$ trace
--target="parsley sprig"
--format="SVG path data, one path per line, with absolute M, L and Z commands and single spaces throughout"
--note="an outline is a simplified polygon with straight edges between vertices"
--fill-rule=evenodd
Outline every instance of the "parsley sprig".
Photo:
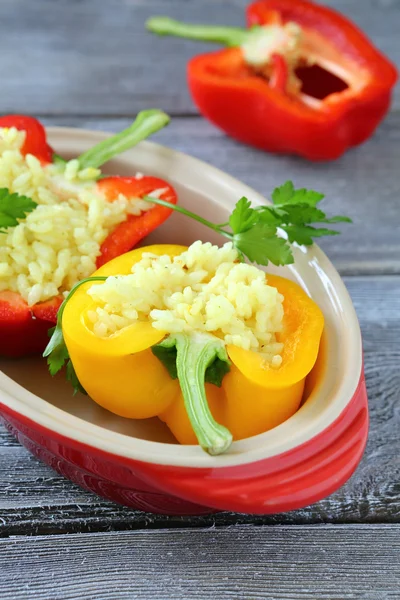
M 19 195 L 18 193 L 12 193 L 6 188 L 0 188 L 0 233 L 6 233 L 6 230 L 10 227 L 14 227 L 19 224 L 19 219 L 25 218 L 27 214 L 33 211 L 38 205 L 31 199 L 23 195 Z
M 246 197 L 242 197 L 237 203 L 227 222 L 222 224 L 215 224 L 178 205 L 172 205 L 165 201 L 147 196 L 142 199 L 156 204 L 168 207 L 201 223 L 229 239 L 242 257 L 246 257 L 249 261 L 265 266 L 270 262 L 277 266 L 290 264 L 294 262 L 291 245 L 295 243 L 308 246 L 313 244 L 313 238 L 340 234 L 339 231 L 323 227 L 315 227 L 316 224 L 332 224 L 344 222 L 350 223 L 351 219 L 344 216 L 336 216 L 327 218 L 325 213 L 317 206 L 325 196 L 321 193 L 303 188 L 295 190 L 292 181 L 288 181 L 275 189 L 272 194 L 272 205 L 267 205 L 252 207 L 251 203 Z

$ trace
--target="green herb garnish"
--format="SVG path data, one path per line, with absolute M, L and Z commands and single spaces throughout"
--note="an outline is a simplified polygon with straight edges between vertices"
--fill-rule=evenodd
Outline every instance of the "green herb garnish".
M 19 222 L 19 220 L 25 218 L 27 214 L 33 211 L 38 205 L 30 198 L 23 195 L 19 195 L 18 193 L 12 193 L 6 188 L 0 188 L 0 233 L 5 233 L 7 228 L 16 226 Z
M 250 261 L 265 266 L 270 262 L 276 266 L 291 264 L 294 260 L 290 244 L 295 243 L 308 246 L 313 244 L 313 238 L 325 236 L 338 235 L 339 231 L 322 227 L 315 227 L 311 224 L 331 224 L 343 222 L 351 223 L 351 219 L 344 216 L 338 216 L 327 218 L 325 213 L 316 206 L 325 196 L 313 190 L 301 189 L 296 190 L 291 181 L 287 182 L 273 191 L 272 196 L 273 205 L 269 206 L 260 206 L 252 207 L 250 202 L 246 197 L 242 197 L 236 204 L 227 223 L 215 224 L 178 205 L 173 205 L 163 200 L 147 196 L 142 199 L 153 203 L 164 206 L 189 217 L 212 229 L 231 241 L 242 257 L 246 257 Z

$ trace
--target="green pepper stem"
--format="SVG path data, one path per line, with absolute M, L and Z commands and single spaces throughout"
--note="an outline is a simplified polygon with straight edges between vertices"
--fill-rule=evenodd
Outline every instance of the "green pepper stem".
M 210 334 L 193 333 L 189 335 L 184 333 L 170 335 L 167 342 L 175 345 L 177 353 L 176 361 L 177 373 L 188 417 L 201 447 L 211 455 L 217 455 L 226 451 L 232 443 L 232 434 L 223 426 L 217 423 L 213 417 L 208 405 L 205 389 L 205 375 L 207 369 L 218 355 L 223 360 L 229 361 L 222 341 Z
M 146 28 L 151 32 L 160 35 L 165 35 L 203 41 L 220 43 L 229 47 L 240 46 L 248 38 L 249 30 L 237 27 L 198 25 L 189 24 L 163 16 L 156 16 L 149 19 L 146 23 Z
M 91 167 L 98 168 L 114 157 L 124 152 L 164 127 L 170 122 L 170 117 L 162 111 L 157 109 L 152 109 L 139 112 L 133 123 L 126 129 L 115 135 L 99 143 L 78 157 L 80 169 Z

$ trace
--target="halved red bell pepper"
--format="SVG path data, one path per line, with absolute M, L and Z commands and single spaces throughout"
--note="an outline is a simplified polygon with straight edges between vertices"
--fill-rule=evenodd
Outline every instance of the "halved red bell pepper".
M 350 147 L 360 144 L 370 137 L 387 112 L 390 104 L 391 92 L 397 78 L 396 70 L 389 60 L 378 51 L 361 31 L 346 18 L 335 11 L 307 0 L 260 0 L 247 7 L 248 29 L 188 25 L 157 16 L 148 22 L 148 29 L 161 35 L 170 35 L 219 42 L 226 45 L 227 49 L 194 57 L 188 64 L 188 81 L 191 94 L 201 113 L 229 135 L 243 142 L 268 151 L 282 153 L 293 153 L 312 160 L 329 160 L 338 158 Z M 270 52 L 265 54 L 265 63 L 261 66 L 251 62 L 245 50 L 247 42 L 258 43 L 263 35 L 275 36 L 272 44 L 266 45 Z M 287 30 L 289 26 L 297 28 L 298 38 Z
M 30 307 L 18 293 L 4 290 L 0 295 L 0 356 L 19 357 L 30 354 L 42 353 L 48 342 L 48 329 L 56 323 L 57 313 L 62 301 L 61 295 Z M 97 260 L 97 268 L 119 255 L 132 249 L 146 236 L 168 218 L 173 211 L 161 206 L 155 206 L 136 217 L 131 215 L 111 232 L 101 246 L 101 252 Z M 121 193 L 129 198 L 138 198 L 149 195 L 156 190 L 165 189 L 160 198 L 175 205 L 178 197 L 171 185 L 159 178 L 145 176 L 139 179 L 134 178 L 113 176 L 98 180 L 96 184 L 98 189 L 110 201 L 116 200 Z M 54 152 L 47 142 L 45 130 L 41 123 L 32 117 L 17 115 L 10 115 L 0 118 L 0 127 L 14 127 L 19 130 L 26 131 L 26 139 L 22 150 L 23 154 L 32 154 L 44 163 L 51 163 Z M 153 124 L 148 121 L 143 125 L 149 129 L 139 135 L 147 137 Z M 112 149 L 113 154 L 122 149 L 115 144 Z M 103 143 L 100 156 L 106 156 Z M 85 167 L 89 154 L 85 152 Z

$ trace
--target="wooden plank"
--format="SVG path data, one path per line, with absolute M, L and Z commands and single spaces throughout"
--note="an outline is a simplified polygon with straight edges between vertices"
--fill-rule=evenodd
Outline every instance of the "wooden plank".
M 0 20 L 2 24 L 2 34 L 0 38 L 0 54 L 8 58 L 0 63 L 0 76 L 6 87 L 7 93 L 3 94 L 0 103 L 0 112 L 28 112 L 34 114 L 69 114 L 130 115 L 145 107 L 159 106 L 175 114 L 194 114 L 196 110 L 187 91 L 185 71 L 188 59 L 198 53 L 211 50 L 213 46 L 182 40 L 156 38 L 144 31 L 144 21 L 153 14 L 165 14 L 188 21 L 232 25 L 243 25 L 246 0 L 171 0 L 167 3 L 163 0 L 74 0 L 67 2 L 48 0 L 3 0 L 0 4 Z M 325 3 L 338 9 L 353 19 L 394 62 L 400 64 L 400 44 L 397 24 L 400 20 L 400 5 L 398 1 L 364 0 L 330 0 Z M 400 107 L 400 89 L 396 88 L 394 105 Z
M 259 528 L 238 526 L 216 530 L 212 529 L 88 534 L 69 536 L 61 535 L 31 538 L 18 538 L 0 541 L 2 561 L 1 587 L 3 600 L 63 600 L 79 598 L 83 600 L 115 600 L 123 598 L 148 600 L 212 600 L 216 598 L 242 600 L 342 600 L 358 598 L 365 600 L 386 600 L 398 598 L 400 582 L 400 526 L 381 526 L 353 526 L 275 527 Z
M 120 507 L 102 500 L 74 486 L 28 454 L 26 450 L 13 443 L 11 437 L 3 431 L 0 441 L 0 535 L 4 536 L 17 534 L 136 529 L 142 528 L 219 526 L 236 523 L 276 524 L 313 523 L 349 523 L 400 522 L 400 439 L 398 434 L 400 427 L 400 413 L 397 409 L 400 385 L 399 356 L 400 322 L 400 277 L 356 277 L 345 279 L 359 316 L 363 333 L 366 370 L 371 416 L 370 434 L 366 454 L 356 473 L 347 484 L 329 498 L 302 510 L 284 514 L 261 517 L 224 513 L 202 518 L 156 516 Z
M 175 118 L 167 128 L 157 134 L 153 139 L 173 148 L 193 155 L 233 175 L 268 196 L 276 185 L 280 185 L 290 177 L 298 187 L 309 187 L 325 193 L 327 198 L 325 205 L 330 214 L 345 214 L 353 218 L 355 224 L 342 226 L 343 235 L 321 239 L 320 244 L 342 274 L 385 273 L 400 273 L 400 218 L 398 198 L 398 161 L 400 142 L 400 112 L 391 115 L 378 131 L 375 137 L 363 146 L 350 152 L 337 162 L 327 164 L 311 163 L 292 157 L 271 155 L 243 146 L 228 138 L 207 122 L 196 118 Z M 43 120 L 48 125 L 64 125 L 118 132 L 130 123 L 128 119 L 53 118 Z

